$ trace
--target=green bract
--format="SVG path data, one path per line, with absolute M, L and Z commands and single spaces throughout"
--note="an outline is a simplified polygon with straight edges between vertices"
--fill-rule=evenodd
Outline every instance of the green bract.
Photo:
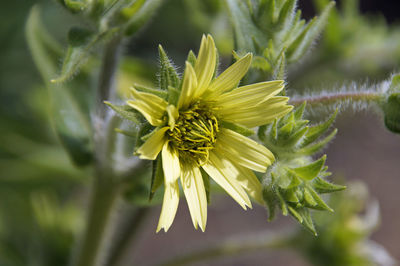
M 308 126 L 308 121 L 302 119 L 305 103 L 292 112 L 268 126 L 260 127 L 258 134 L 261 141 L 272 151 L 276 158 L 276 161 L 263 177 L 263 195 L 269 211 L 270 221 L 274 218 L 277 205 L 284 215 L 291 215 L 308 229 L 315 234 L 316 233 L 310 213 L 310 209 L 334 211 L 321 198 L 320 194 L 342 190 L 346 187 L 330 183 L 324 179 L 330 175 L 325 165 L 326 155 L 317 160 L 313 161 L 311 156 L 317 153 L 333 138 L 337 131 L 333 130 L 328 136 L 321 138 L 327 131 L 335 119 L 336 113 L 325 122 L 314 126 Z

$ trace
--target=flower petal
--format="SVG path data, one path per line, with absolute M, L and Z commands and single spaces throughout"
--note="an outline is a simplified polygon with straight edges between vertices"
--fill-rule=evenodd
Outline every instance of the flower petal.
M 217 106 L 224 111 L 226 110 L 226 112 L 232 111 L 233 108 L 247 108 L 250 106 L 256 106 L 266 101 L 272 97 L 278 94 L 284 87 L 284 81 L 277 80 L 275 81 L 271 81 L 259 83 L 254 84 L 240 87 L 219 96 L 216 102 Z
M 214 74 L 216 65 L 216 49 L 213 38 L 209 35 L 206 37 L 203 35 L 200 48 L 198 57 L 194 68 L 198 81 L 198 87 L 196 91 L 196 97 L 202 95 L 209 85 Z
M 187 108 L 192 101 L 195 95 L 195 92 L 198 87 L 196 74 L 192 66 L 189 62 L 186 62 L 186 66 L 184 75 L 183 79 L 182 88 L 178 103 L 178 109 L 185 108 L 183 109 Z
M 221 74 L 212 82 L 207 90 L 206 95 L 203 97 L 206 99 L 213 99 L 223 93 L 230 90 L 236 86 L 247 72 L 251 64 L 252 56 L 249 52 L 248 54 L 243 57 L 227 69 Z
M 175 183 L 179 177 L 181 173 L 180 163 L 178 155 L 174 150 L 172 150 L 170 146 L 168 141 L 166 141 L 162 149 L 162 162 L 165 180 L 165 182 L 170 183 Z
M 293 106 L 287 105 L 288 97 L 275 96 L 264 102 L 256 106 L 238 108 L 226 109 L 222 109 L 218 111 L 219 118 L 228 122 L 236 123 L 250 128 L 270 123 L 276 119 L 279 118 L 288 113 L 293 109 Z
M 239 176 L 239 172 L 234 166 L 231 162 L 225 159 L 220 159 L 212 150 L 209 155 L 209 162 L 202 166 L 209 176 L 219 185 L 235 200 L 246 210 L 246 206 L 251 207 L 251 202 L 248 197 L 248 196 L 238 181 L 236 180 Z
M 126 101 L 128 105 L 142 113 L 143 116 L 148 120 L 151 125 L 156 126 L 161 126 L 163 123 L 163 117 L 165 113 L 167 105 L 168 105 L 166 101 L 159 97 L 151 93 L 140 92 L 133 88 L 131 88 L 131 93 L 135 100 Z
M 220 130 L 216 144 L 215 149 L 219 151 L 224 157 L 229 158 L 234 162 L 240 165 L 253 170 L 260 172 L 265 172 L 268 166 L 271 165 L 274 160 L 274 155 L 266 148 L 262 145 L 258 143 L 253 140 L 231 130 L 224 128 Z
M 156 232 L 159 232 L 162 228 L 166 232 L 167 232 L 173 221 L 178 207 L 179 201 L 179 187 L 178 182 L 174 182 L 176 183 L 168 184 L 170 183 L 165 183 L 165 188 L 163 201 L 162 208 Z
M 157 156 L 163 147 L 165 143 L 165 132 L 170 128 L 168 127 L 164 127 L 160 129 L 159 129 L 151 135 L 149 139 L 147 139 L 145 143 L 137 150 L 137 153 L 139 153 L 141 159 L 155 160 Z
M 254 199 L 260 204 L 263 205 L 264 201 L 262 193 L 262 186 L 260 182 L 256 176 L 253 171 L 247 168 L 236 165 L 236 168 L 239 170 L 240 174 L 238 180 L 238 181 L 250 196 Z
M 196 167 L 192 169 L 185 169 L 182 174 L 181 181 L 183 189 L 188 205 L 194 227 L 197 229 L 198 224 L 204 233 L 207 219 L 207 202 L 206 193 L 200 169 Z

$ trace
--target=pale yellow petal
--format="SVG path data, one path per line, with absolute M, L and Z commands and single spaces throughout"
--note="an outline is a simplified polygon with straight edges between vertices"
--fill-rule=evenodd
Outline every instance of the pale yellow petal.
M 186 62 L 186 66 L 184 75 L 183 79 L 182 88 L 178 103 L 178 109 L 186 109 L 192 101 L 195 96 L 195 92 L 198 87 L 196 74 L 192 66 L 189 62 Z
M 175 217 L 179 202 L 179 187 L 178 182 L 176 182 L 171 184 L 169 183 L 165 183 L 165 188 L 163 201 L 162 208 L 157 228 L 156 232 L 159 232 L 162 228 L 166 232 L 167 232 L 171 225 Z
M 283 88 L 284 81 L 278 80 L 276 81 L 271 81 L 259 83 L 254 84 L 240 87 L 219 96 L 216 101 L 217 106 L 224 112 L 224 111 L 228 112 L 235 108 L 244 108 L 253 107 L 258 105 L 266 101 L 272 97 L 278 94 Z
M 166 111 L 167 102 L 161 98 L 155 95 L 150 93 L 140 92 L 133 88 L 131 88 L 131 93 L 134 99 L 127 101 L 128 105 L 137 110 L 148 120 L 151 125 L 156 126 L 160 126 L 164 124 L 163 117 Z
M 205 99 L 213 99 L 223 93 L 232 89 L 237 85 L 238 85 L 240 81 L 247 72 L 251 64 L 252 56 L 249 52 L 248 54 L 243 57 L 227 69 L 221 74 L 213 81 L 211 83 L 204 96 Z
M 293 106 L 287 105 L 288 97 L 275 96 L 264 102 L 256 106 L 250 106 L 247 108 L 226 109 L 222 109 L 218 110 L 218 115 L 221 119 L 225 121 L 239 124 L 250 128 L 266 124 L 273 122 L 277 118 L 279 118 L 288 113 L 293 109 Z
M 202 166 L 209 176 L 229 194 L 242 208 L 246 209 L 246 205 L 251 208 L 251 202 L 248 197 L 248 196 L 240 184 L 237 180 L 239 172 L 230 161 L 219 157 L 211 150 L 209 157 L 209 162 Z
M 203 35 L 200 48 L 198 57 L 196 61 L 195 68 L 194 68 L 197 78 L 198 82 L 198 86 L 196 92 L 196 97 L 201 96 L 208 87 L 213 76 L 215 71 L 216 63 L 216 49 L 213 38 L 209 35 L 206 37 Z
M 181 173 L 181 170 L 180 163 L 178 155 L 170 146 L 169 142 L 167 140 L 164 145 L 162 149 L 162 162 L 165 180 L 165 182 L 170 183 L 175 183 L 179 177 Z
M 231 130 L 227 129 L 221 129 L 219 133 L 215 148 L 220 153 L 222 153 L 225 158 L 228 158 L 235 163 L 250 169 L 260 172 L 265 172 L 268 166 L 271 165 L 274 160 L 274 156 L 267 148 L 251 139 L 244 136 Z
M 171 132 L 174 129 L 175 125 L 175 123 L 179 115 L 179 113 L 177 109 L 174 105 L 168 105 L 166 109 L 168 116 L 168 125 L 170 126 Z
M 157 156 L 163 147 L 166 141 L 165 136 L 165 132 L 170 128 L 168 127 L 164 127 L 160 129 L 159 129 L 151 135 L 149 139 L 147 139 L 143 145 L 137 150 L 137 153 L 139 153 L 141 159 L 155 160 Z
M 181 181 L 183 189 L 188 205 L 193 224 L 196 229 L 198 224 L 203 232 L 204 232 L 206 226 L 207 216 L 207 202 L 206 193 L 200 169 L 196 167 L 192 169 L 185 169 L 182 174 Z
M 263 205 L 264 201 L 262 193 L 262 185 L 254 173 L 254 172 L 247 168 L 236 165 L 236 168 L 239 170 L 240 174 L 238 180 L 238 181 L 250 196 L 260 204 Z

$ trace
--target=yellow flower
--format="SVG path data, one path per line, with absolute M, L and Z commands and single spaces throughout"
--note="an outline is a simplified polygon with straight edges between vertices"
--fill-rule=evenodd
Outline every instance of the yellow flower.
M 179 202 L 179 179 L 188 204 L 192 220 L 195 228 L 200 227 L 204 232 L 207 218 L 207 206 L 206 193 L 200 167 L 234 199 L 245 209 L 252 206 L 248 194 L 259 202 L 263 202 L 260 182 L 252 171 L 264 172 L 274 159 L 273 155 L 268 149 L 254 141 L 230 129 L 222 127 L 226 124 L 235 124 L 251 128 L 269 123 L 289 112 L 293 108 L 287 105 L 288 97 L 275 96 L 283 89 L 283 81 L 270 81 L 235 88 L 247 71 L 251 63 L 252 55 L 248 54 L 227 69 L 215 79 L 214 76 L 217 54 L 213 38 L 209 35 L 202 38 L 199 54 L 194 66 L 187 61 L 178 102 L 174 105 L 155 95 L 131 89 L 134 100 L 127 101 L 128 105 L 141 112 L 151 125 L 158 127 L 137 151 L 142 159 L 155 160 L 161 151 L 165 188 L 162 209 L 157 229 L 158 233 L 163 227 L 166 232 L 173 222 Z

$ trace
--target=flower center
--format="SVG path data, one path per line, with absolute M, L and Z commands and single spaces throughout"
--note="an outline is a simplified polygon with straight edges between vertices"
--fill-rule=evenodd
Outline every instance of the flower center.
M 168 131 L 172 145 L 179 151 L 179 157 L 181 162 L 196 163 L 202 164 L 208 159 L 209 151 L 214 148 L 217 132 L 219 131 L 217 119 L 210 111 L 207 107 L 198 103 L 195 103 L 186 110 L 180 112 L 173 129 Z

